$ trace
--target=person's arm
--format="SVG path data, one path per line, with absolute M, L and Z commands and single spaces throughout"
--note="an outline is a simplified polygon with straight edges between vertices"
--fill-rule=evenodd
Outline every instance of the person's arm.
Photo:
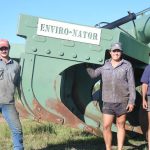
M 128 71 L 127 74 L 128 85 L 129 91 L 129 99 L 128 104 L 126 108 L 128 112 L 132 112 L 134 108 L 136 95 L 135 83 L 134 74 L 132 66 L 131 66 Z
M 146 98 L 148 89 L 148 84 L 144 83 L 142 85 L 142 105 L 144 109 L 148 109 L 146 108 L 148 107 Z
M 142 86 L 141 85 L 142 99 L 142 103 L 143 109 L 147 109 L 148 106 L 147 101 L 147 95 L 149 82 L 150 76 L 150 65 L 148 65 L 144 70 L 144 71 L 141 78 Z
M 86 69 L 88 73 L 91 78 L 95 78 L 99 76 L 101 73 L 101 67 L 98 68 L 94 70 L 93 68 L 86 68 Z
M 127 74 L 128 85 L 129 91 L 129 102 L 127 103 L 132 104 L 134 105 L 135 104 L 136 94 L 135 83 L 134 74 L 132 66 L 131 66 L 128 71 Z
M 14 82 L 15 86 L 16 86 L 19 98 L 21 99 L 21 95 L 20 84 L 21 79 L 20 74 L 21 67 L 19 66 L 17 71 L 16 74 Z

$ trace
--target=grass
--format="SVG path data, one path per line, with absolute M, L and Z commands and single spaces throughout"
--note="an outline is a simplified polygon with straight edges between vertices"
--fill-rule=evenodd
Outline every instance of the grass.
M 68 127 L 47 122 L 39 122 L 41 123 L 31 120 L 22 120 L 23 131 L 24 135 L 24 142 L 25 150 L 103 150 L 105 149 L 104 142 L 102 137 L 97 137 L 81 130 L 77 129 L 70 128 Z M 131 137 L 127 132 L 126 136 L 126 140 L 125 143 L 124 150 L 146 150 L 147 143 L 142 135 L 138 135 L 134 134 L 133 133 Z M 6 123 L 2 122 L 1 124 L 0 122 L 0 150 L 12 150 L 12 143 L 11 138 L 10 131 Z M 113 150 L 116 150 L 116 142 L 117 136 L 116 138 L 116 133 L 113 133 Z
M 24 142 L 25 150 L 85 150 L 98 150 L 100 145 L 103 143 L 103 139 L 82 131 L 78 129 L 75 129 L 47 122 L 41 122 L 39 123 L 35 121 L 31 120 L 23 120 L 22 122 L 24 137 Z M 5 150 L 11 150 L 12 148 L 12 144 L 10 132 L 8 127 L 5 123 L 1 123 L 0 126 L 1 131 L 0 134 L 0 149 Z M 95 143 L 94 145 L 92 144 Z

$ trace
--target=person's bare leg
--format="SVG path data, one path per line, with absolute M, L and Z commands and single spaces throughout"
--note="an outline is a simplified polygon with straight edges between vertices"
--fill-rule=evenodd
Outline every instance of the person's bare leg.
M 118 150 L 122 150 L 125 138 L 125 128 L 126 114 L 122 115 L 118 117 L 117 116 L 116 123 L 118 131 L 117 132 L 117 136 Z
M 147 133 L 148 139 L 148 150 L 150 150 L 150 112 L 148 112 L 148 129 Z
M 113 122 L 114 116 L 112 115 L 107 114 L 103 114 L 103 135 L 106 147 L 106 150 L 111 150 L 112 140 L 112 136 L 111 127 Z

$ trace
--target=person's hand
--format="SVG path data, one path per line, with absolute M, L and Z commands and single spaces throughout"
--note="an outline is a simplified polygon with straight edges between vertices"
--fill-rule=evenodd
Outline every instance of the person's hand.
M 127 112 L 132 112 L 134 108 L 134 104 L 128 104 L 126 108 Z
M 147 109 L 148 107 L 148 106 L 147 102 L 144 98 L 142 103 L 143 109 Z

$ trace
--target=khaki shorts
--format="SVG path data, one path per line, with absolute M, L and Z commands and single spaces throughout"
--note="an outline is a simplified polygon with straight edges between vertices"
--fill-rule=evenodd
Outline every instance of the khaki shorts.
M 121 103 L 113 103 L 103 102 L 103 106 L 102 111 L 104 114 L 108 114 L 117 116 L 118 117 L 122 115 L 127 113 L 126 106 L 127 108 L 127 102 Z

